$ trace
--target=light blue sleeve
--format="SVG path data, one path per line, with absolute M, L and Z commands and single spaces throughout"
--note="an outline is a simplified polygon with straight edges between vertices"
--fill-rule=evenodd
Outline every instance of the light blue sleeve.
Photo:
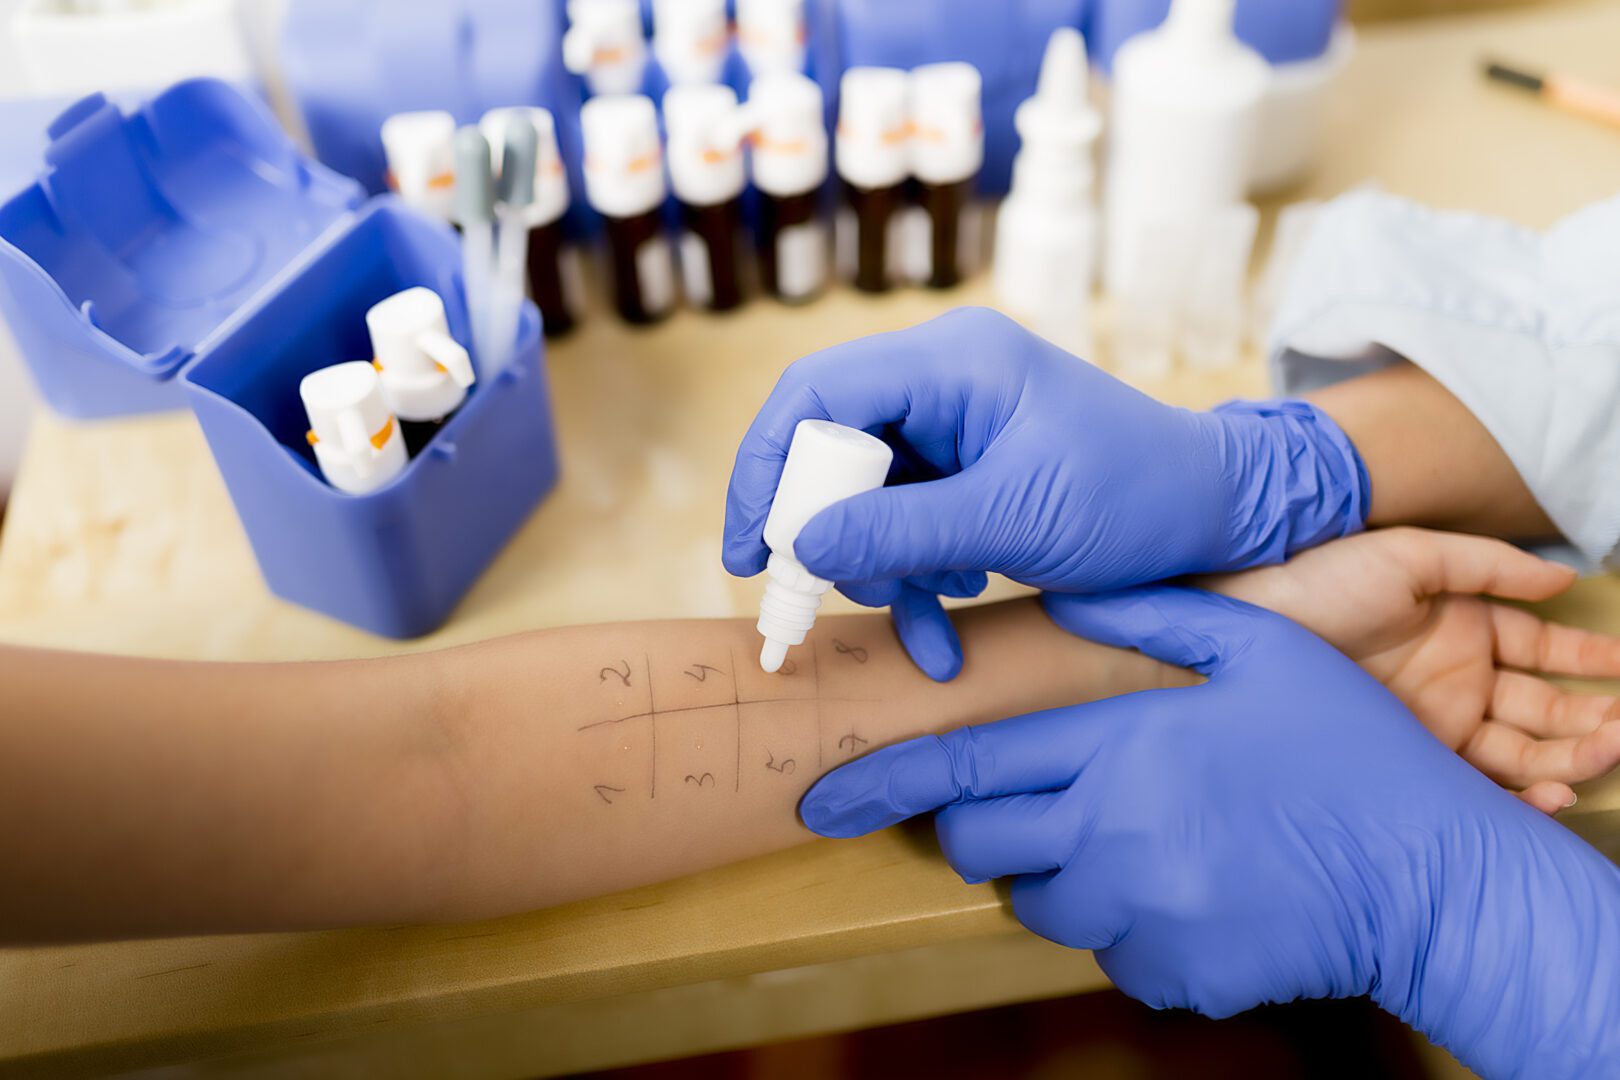
M 1301 249 L 1270 329 L 1267 346 L 1278 391 L 1291 396 L 1407 358 L 1436 378 L 1475 414 L 1503 448 L 1553 522 L 1589 566 L 1620 567 L 1620 328 L 1620 196 L 1589 206 L 1542 233 L 1474 214 L 1438 211 L 1374 190 L 1360 190 L 1324 206 Z

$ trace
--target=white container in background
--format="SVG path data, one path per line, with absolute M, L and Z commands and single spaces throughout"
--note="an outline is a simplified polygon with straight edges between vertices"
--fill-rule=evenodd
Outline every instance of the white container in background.
M 11 28 L 26 90 L 37 96 L 77 96 L 93 92 L 162 88 L 188 77 L 208 76 L 244 84 L 253 77 L 253 69 L 233 0 L 145 0 L 117 3 L 88 0 L 27 0 L 14 15 Z
M 803 73 L 806 65 L 807 41 L 804 0 L 736 0 L 736 23 L 739 49 L 752 74 L 757 76 L 775 72 Z
M 1109 139 L 1106 200 L 1105 273 L 1111 291 L 1123 286 L 1126 275 L 1153 271 L 1139 259 L 1143 231 L 1157 222 L 1195 218 L 1245 198 L 1252 173 L 1270 68 L 1259 54 L 1237 39 L 1231 27 L 1235 0 L 1174 0 L 1162 26 L 1129 39 L 1116 54 Z
M 1328 101 L 1354 51 L 1355 33 L 1347 23 L 1337 26 L 1327 51 L 1317 58 L 1274 66 L 1261 110 L 1261 121 L 1250 184 L 1252 194 L 1272 193 L 1299 182 L 1310 172 L 1320 151 L 1322 125 Z
M 1014 117 L 1021 144 L 1014 161 L 1010 192 L 998 211 L 992 281 L 998 300 L 1007 310 L 1030 319 L 1035 330 L 1066 349 L 1083 355 L 1090 347 L 1090 301 L 1096 261 L 1097 217 L 1094 202 L 1094 145 L 1101 131 L 1101 118 L 1089 102 L 1086 47 L 1078 31 L 1064 27 L 1053 34 L 1046 49 L 1036 93 L 1019 106 Z
M 723 73 L 730 42 L 725 0 L 653 0 L 653 53 L 672 86 L 720 82 Z
M 648 52 L 638 0 L 568 0 L 566 9 L 569 26 L 561 42 L 564 65 L 570 71 L 584 77 L 591 93 L 597 95 L 632 94 L 640 91 L 644 81 Z

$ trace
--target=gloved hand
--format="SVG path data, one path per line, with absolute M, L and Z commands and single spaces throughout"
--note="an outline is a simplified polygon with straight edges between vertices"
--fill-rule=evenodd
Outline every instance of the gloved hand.
M 1197 669 L 1209 680 L 1197 687 L 1139 693 L 901 743 L 847 765 L 819 781 L 801 804 L 805 823 L 824 836 L 852 837 L 938 808 L 937 829 L 944 855 L 969 882 L 1012 876 L 1012 909 L 1032 931 L 1069 946 L 1097 949 L 1100 965 L 1123 991 L 1155 1007 L 1187 1007 L 1217 1018 L 1266 1002 L 1368 994 L 1488 1076 L 1620 1075 L 1620 870 L 1560 825 L 1498 788 L 1431 737 L 1387 690 L 1320 639 L 1276 615 L 1198 590 L 1161 586 L 1111 595 L 1047 597 L 1051 614 L 1069 630 Z
M 794 547 L 799 562 L 861 604 L 892 605 L 897 628 L 915 662 L 934 679 L 952 678 L 961 666 L 960 644 L 935 595 L 972 596 L 983 589 L 988 570 L 1043 588 L 1067 591 L 1106 590 L 1186 573 L 1240 568 L 1280 561 L 1292 552 L 1356 531 L 1364 521 L 1368 500 L 1367 473 L 1350 441 L 1330 418 L 1306 402 L 1236 403 L 1203 413 L 1163 405 L 986 309 L 962 309 L 908 330 L 862 339 L 809 356 L 788 368 L 741 442 L 728 493 L 723 556 L 727 570 L 744 577 L 763 571 L 768 553 L 761 536 L 795 425 L 805 418 L 828 419 L 879 434 L 895 447 L 897 467 L 890 486 L 833 505 L 806 524 Z

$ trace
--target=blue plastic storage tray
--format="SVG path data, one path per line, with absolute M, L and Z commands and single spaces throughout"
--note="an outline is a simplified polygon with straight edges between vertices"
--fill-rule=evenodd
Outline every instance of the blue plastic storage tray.
M 39 180 L 0 206 L 0 304 L 45 400 L 64 415 L 86 419 L 183 407 L 184 395 L 174 378 L 210 339 L 226 332 L 229 320 L 364 198 L 360 186 L 304 159 L 261 104 L 218 80 L 192 80 L 177 85 L 127 115 L 96 94 L 71 105 L 52 125 Z

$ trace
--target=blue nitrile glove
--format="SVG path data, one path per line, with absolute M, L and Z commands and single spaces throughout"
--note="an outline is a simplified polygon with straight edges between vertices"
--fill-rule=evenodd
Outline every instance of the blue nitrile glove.
M 1047 596 L 1048 609 L 1067 630 L 1196 669 L 1209 679 L 1197 687 L 1139 693 L 905 742 L 873 753 L 824 777 L 802 801 L 804 823 L 822 835 L 848 838 L 933 810 L 944 855 L 967 881 L 1012 876 L 1012 909 L 1029 929 L 1067 946 L 1097 949 L 1100 965 L 1122 991 L 1155 1007 L 1186 1007 L 1219 1018 L 1268 1001 L 1369 995 L 1488 1076 L 1620 1075 L 1620 870 L 1566 829 L 1496 786 L 1433 738 L 1385 688 L 1324 642 L 1280 616 L 1199 590 L 1159 586 L 1101 596 Z
M 959 642 L 935 595 L 971 596 L 984 588 L 986 570 L 1059 591 L 1107 590 L 1192 572 L 1234 569 L 1283 560 L 1288 554 L 1359 530 L 1369 501 L 1367 473 L 1350 441 L 1330 418 L 1306 402 L 1235 403 L 1202 413 L 1164 405 L 986 309 L 961 309 L 919 326 L 827 349 L 792 364 L 773 391 L 739 447 L 728 495 L 723 556 L 727 570 L 744 577 L 763 571 L 768 553 L 761 536 L 796 423 L 805 418 L 829 419 L 881 435 L 897 450 L 891 486 L 836 504 L 809 521 L 796 542 L 795 555 L 809 570 L 864 605 L 892 604 L 899 634 L 919 667 L 936 679 L 952 678 L 962 665 Z

